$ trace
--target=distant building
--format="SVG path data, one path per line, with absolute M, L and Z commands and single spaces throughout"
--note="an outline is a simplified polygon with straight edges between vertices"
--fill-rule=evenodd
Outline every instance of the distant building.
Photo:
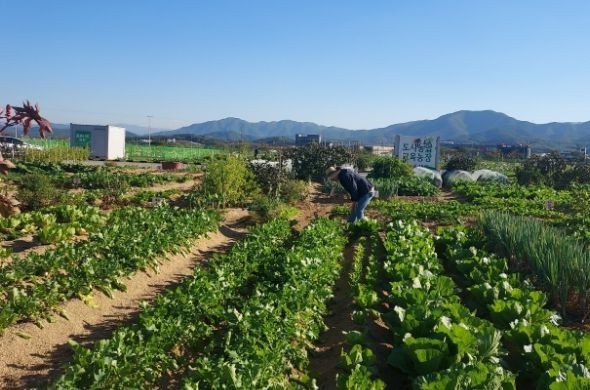
M 561 151 L 560 153 L 561 157 L 568 161 L 584 161 L 588 159 L 589 157 L 587 153 L 587 149 L 588 148 L 584 147 L 583 148 L 572 150 Z
M 302 146 L 314 143 L 321 143 L 321 136 L 318 134 L 311 134 L 305 135 L 301 134 L 297 134 L 295 138 L 295 142 L 296 146 Z
M 357 140 L 350 140 L 348 141 L 338 141 L 326 144 L 327 146 L 331 147 L 340 146 L 338 147 L 343 147 L 349 150 L 354 151 L 359 151 L 363 149 L 363 147 L 359 141 Z
M 105 160 L 125 159 L 125 128 L 107 125 L 96 125 L 70 124 L 70 147 L 77 147 L 88 148 L 90 158 L 107 159 Z
M 530 158 L 532 154 L 530 146 L 526 145 L 518 144 L 520 145 L 513 145 L 501 144 L 497 146 L 498 152 L 504 157 L 513 156 L 519 158 L 526 159 Z
M 371 152 L 373 154 L 379 156 L 390 156 L 394 155 L 394 150 L 395 150 L 394 146 L 380 146 L 374 145 L 376 146 L 366 146 L 365 148 Z

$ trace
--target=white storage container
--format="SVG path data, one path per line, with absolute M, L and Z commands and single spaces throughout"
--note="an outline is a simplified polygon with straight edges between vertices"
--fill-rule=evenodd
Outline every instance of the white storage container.
M 90 151 L 90 158 L 103 159 L 108 160 L 121 159 L 125 159 L 125 128 L 106 125 L 92 125 L 70 124 L 70 145 L 73 147 L 88 147 Z

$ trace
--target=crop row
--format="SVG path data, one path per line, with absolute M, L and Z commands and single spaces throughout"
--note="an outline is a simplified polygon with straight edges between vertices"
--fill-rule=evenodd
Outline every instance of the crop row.
M 453 200 L 446 202 L 427 201 L 427 200 L 418 202 L 399 199 L 393 199 L 389 200 L 377 200 L 372 203 L 371 207 L 377 210 L 382 217 L 388 221 L 395 220 L 401 220 L 408 221 L 416 219 L 424 221 L 434 221 L 445 224 L 456 224 L 461 217 L 477 213 L 478 209 L 472 205 L 463 203 Z
M 79 182 L 78 186 L 88 189 L 105 188 L 111 188 L 116 185 L 118 186 L 145 187 L 171 182 L 184 182 L 188 179 L 188 175 L 158 174 L 153 174 L 145 173 L 141 174 L 122 172 L 113 172 L 104 167 L 92 172 L 84 172 L 74 176 Z M 66 182 L 72 183 L 72 177 L 66 177 L 62 180 Z
M 325 312 L 325 302 L 331 293 L 331 286 L 337 276 L 344 240 L 337 223 L 323 219 L 318 220 L 305 229 L 298 238 L 291 235 L 288 222 L 279 219 L 254 228 L 246 239 L 235 245 L 227 255 L 214 257 L 207 266 L 197 268 L 193 277 L 182 282 L 177 288 L 162 295 L 150 306 L 146 306 L 137 324 L 118 329 L 112 338 L 97 343 L 92 350 L 75 345 L 74 361 L 53 387 L 58 388 L 107 388 L 152 387 L 181 377 L 185 388 L 258 388 L 285 387 L 292 381 L 310 381 L 304 376 L 293 378 L 293 371 L 304 372 L 307 360 L 306 349 L 323 328 L 322 316 Z
M 310 384 L 305 372 L 308 363 L 307 350 L 324 329 L 323 317 L 326 313 L 326 301 L 332 294 L 332 287 L 338 275 L 345 241 L 338 223 L 321 218 L 307 228 L 283 256 L 263 264 L 251 286 L 252 291 L 247 299 L 233 302 L 227 309 L 233 315 L 229 317 L 222 336 L 215 339 L 202 351 L 203 355 L 192 366 L 184 381 L 187 388 L 194 389 L 203 387 L 210 388 L 246 387 L 253 388 L 287 388 L 291 382 Z M 220 371 L 231 376 L 219 375 Z M 294 375 L 293 370 L 302 374 Z
M 125 289 L 120 279 L 133 273 L 139 269 L 158 268 L 158 257 L 168 252 L 177 252 L 189 245 L 193 239 L 215 229 L 218 224 L 219 216 L 214 212 L 195 210 L 182 210 L 169 207 L 161 207 L 149 210 L 138 208 L 125 208 L 114 211 L 108 218 L 108 227 L 91 233 L 86 241 L 60 243 L 56 248 L 40 254 L 32 252 L 22 259 L 15 258 L 11 263 L 2 265 L 0 269 L 0 331 L 18 321 L 28 320 L 38 322 L 42 319 L 51 319 L 51 310 L 61 302 L 77 296 L 89 302 L 93 288 L 98 288 L 109 296 L 114 289 Z
M 397 222 L 389 225 L 384 243 L 387 254 L 384 269 L 389 286 L 389 304 L 392 309 L 383 316 L 392 333 L 394 347 L 387 362 L 411 379 L 413 387 L 421 389 L 467 388 L 514 389 L 515 377 L 503 367 L 501 359 L 503 352 L 500 346 L 501 333 L 488 321 L 478 318 L 463 305 L 457 293 L 457 287 L 451 278 L 444 276 L 444 270 L 436 254 L 432 234 L 414 222 Z
M 6 218 L 0 219 L 0 232 L 3 237 L 10 240 L 32 234 L 43 244 L 56 243 L 63 241 L 76 235 L 84 235 L 87 231 L 97 229 L 105 225 L 107 217 L 97 207 L 87 206 L 60 205 L 60 206 L 49 207 L 42 210 L 13 215 Z
M 423 178 L 412 176 L 401 178 L 373 178 L 371 181 L 379 192 L 380 198 L 387 199 L 398 196 L 437 196 L 441 191 L 429 181 Z M 330 181 L 325 181 L 323 187 L 323 192 L 330 193 L 347 194 L 345 190 L 339 183 Z
M 80 187 L 87 189 L 101 189 L 117 187 L 138 187 L 143 188 L 170 182 L 184 182 L 189 179 L 189 175 L 183 175 L 164 173 L 144 173 L 140 174 L 122 171 L 123 170 L 114 170 L 108 167 L 101 167 L 87 166 L 75 164 L 60 164 L 50 163 L 46 164 L 36 163 L 34 164 L 19 164 L 14 172 L 11 173 L 11 178 L 18 182 L 24 180 L 28 180 L 27 174 L 42 174 L 51 178 L 53 182 L 65 188 Z
M 369 318 L 380 315 L 374 308 L 379 301 L 379 297 L 376 290 L 379 279 L 380 268 L 376 254 L 376 249 L 379 239 L 376 230 L 372 230 L 369 226 L 364 226 L 369 228 L 356 244 L 349 280 L 354 306 L 352 314 L 353 321 L 361 326 L 366 325 Z M 376 355 L 367 339 L 365 331 L 352 330 L 346 334 L 346 341 L 349 347 L 341 352 L 340 360 L 343 373 L 337 375 L 336 381 L 338 389 L 356 389 L 379 390 L 387 388 L 385 384 L 379 377 Z
M 468 306 L 477 311 L 478 315 L 491 321 L 502 331 L 502 342 L 508 354 L 505 360 L 509 369 L 517 375 L 517 383 L 524 386 L 533 384 L 537 389 L 587 388 L 590 384 L 590 336 L 580 332 L 567 330 L 556 326 L 559 317 L 553 312 L 545 308 L 547 298 L 542 292 L 535 290 L 530 282 L 521 280 L 518 274 L 510 273 L 506 259 L 494 256 L 479 247 L 485 242 L 479 235 L 472 231 L 467 234 L 462 230 L 448 229 L 437 240 L 438 251 L 444 259 L 446 267 L 455 277 L 456 282 L 465 290 L 465 299 Z

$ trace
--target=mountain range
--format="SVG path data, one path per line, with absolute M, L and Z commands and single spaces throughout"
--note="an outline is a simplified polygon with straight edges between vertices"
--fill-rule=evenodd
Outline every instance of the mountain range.
M 358 141 L 366 145 L 392 145 L 397 134 L 421 137 L 431 135 L 440 136 L 442 140 L 460 143 L 495 144 L 503 143 L 510 144 L 529 144 L 537 148 L 548 149 L 590 145 L 590 122 L 556 122 L 540 124 L 519 120 L 502 113 L 490 110 L 480 111 L 469 111 L 463 110 L 441 116 L 431 120 L 422 120 L 390 125 L 386 127 L 367 130 L 354 130 L 320 125 L 310 122 L 300 122 L 289 120 L 266 122 L 250 122 L 237 118 L 230 118 L 193 124 L 173 130 L 152 129 L 152 137 L 194 137 L 224 141 L 287 140 L 294 140 L 296 134 L 320 134 L 325 141 Z M 127 128 L 128 137 L 147 135 L 147 128 L 142 126 L 128 125 L 120 125 Z M 54 137 L 69 136 L 69 125 L 54 124 Z
M 492 144 L 505 143 L 509 144 L 522 143 L 544 148 L 584 145 L 590 142 L 590 122 L 577 123 L 573 122 L 537 124 L 513 118 L 503 113 L 490 110 L 480 111 L 468 111 L 464 110 L 444 115 L 432 120 L 422 120 L 396 124 L 381 128 L 366 130 L 353 130 L 342 128 L 324 126 L 309 122 L 301 122 L 286 120 L 271 122 L 250 122 L 237 118 L 230 118 L 194 124 L 174 130 L 156 133 L 156 136 L 170 136 L 193 135 L 228 140 L 244 139 L 251 140 L 273 137 L 289 137 L 293 140 L 296 134 L 321 134 L 324 140 L 333 141 L 356 141 L 370 145 L 390 145 L 394 143 L 395 135 L 408 135 L 420 137 L 432 135 L 440 136 L 442 140 L 464 143 Z

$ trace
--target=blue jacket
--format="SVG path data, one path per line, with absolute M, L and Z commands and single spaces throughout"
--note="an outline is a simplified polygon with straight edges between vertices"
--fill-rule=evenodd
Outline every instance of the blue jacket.
M 373 185 L 365 178 L 356 173 L 350 169 L 341 169 L 338 175 L 338 179 L 340 183 L 344 188 L 351 196 L 351 200 L 355 202 L 368 193 L 373 189 Z

